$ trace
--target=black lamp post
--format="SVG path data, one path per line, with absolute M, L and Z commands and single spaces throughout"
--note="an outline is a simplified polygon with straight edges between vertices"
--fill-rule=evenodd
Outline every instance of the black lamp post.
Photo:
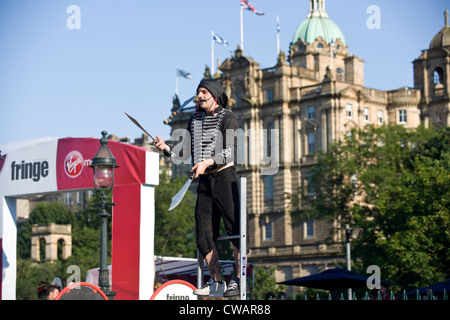
M 100 219 L 101 228 L 100 239 L 100 263 L 98 284 L 100 289 L 104 292 L 108 299 L 113 300 L 116 293 L 111 291 L 111 286 L 109 280 L 109 273 L 107 261 L 107 220 L 111 215 L 106 211 L 106 207 L 115 205 L 115 203 L 107 203 L 108 194 L 112 190 L 114 182 L 114 168 L 118 167 L 115 160 L 107 145 L 109 140 L 106 138 L 107 132 L 105 131 L 101 131 L 102 137 L 100 140 L 101 146 L 92 160 L 90 167 L 94 168 L 94 186 L 95 192 L 101 197 L 101 204 L 95 206 L 101 208 L 101 212 L 97 214 Z

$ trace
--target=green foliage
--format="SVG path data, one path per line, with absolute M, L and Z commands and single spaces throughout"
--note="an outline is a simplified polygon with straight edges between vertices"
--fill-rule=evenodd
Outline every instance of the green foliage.
M 91 198 L 85 211 L 74 213 L 63 204 L 56 202 L 40 202 L 31 213 L 29 218 L 21 228 L 18 235 L 17 286 L 17 300 L 28 300 L 37 299 L 37 289 L 40 281 L 50 282 L 57 276 L 64 281 L 74 273 L 67 273 L 67 268 L 73 264 L 79 267 L 82 282 L 88 270 L 99 266 L 100 226 L 97 214 L 100 209 L 94 206 L 101 202 L 97 195 Z M 188 192 L 180 205 L 172 211 L 168 211 L 172 196 L 184 185 L 186 179 L 180 178 L 170 180 L 166 173 L 161 173 L 160 178 L 160 184 L 156 187 L 155 216 L 155 254 L 171 256 L 196 257 L 196 249 L 194 213 L 195 201 L 195 194 Z M 51 223 L 72 225 L 72 255 L 65 261 L 58 261 L 51 263 L 31 264 L 31 228 L 32 224 L 45 225 Z M 111 224 L 112 219 L 108 219 L 108 238 L 111 239 Z M 111 259 L 111 251 L 108 251 L 108 259 Z M 109 249 L 112 244 L 109 239 Z M 111 198 L 106 201 L 111 202 Z
M 276 297 L 278 293 L 285 290 L 285 286 L 283 285 L 280 286 L 276 284 L 275 274 L 277 267 L 273 266 L 268 269 L 261 267 L 255 267 L 254 270 L 255 287 L 253 289 L 253 297 L 257 300 L 261 300 L 265 299 L 267 293 L 272 293 Z
M 63 204 L 58 202 L 40 202 L 31 213 L 29 218 L 21 228 L 17 241 L 18 252 L 17 267 L 17 292 L 16 297 L 20 300 L 29 300 L 38 299 L 37 290 L 39 282 L 42 281 L 49 283 L 57 276 L 64 282 L 73 273 L 67 273 L 67 268 L 72 265 L 80 266 L 80 281 L 83 281 L 86 274 L 89 269 L 98 267 L 99 263 L 99 249 L 100 233 L 98 218 L 95 216 L 100 209 L 92 207 L 99 202 L 98 197 L 93 197 L 88 204 L 88 209 L 83 212 L 74 213 Z M 31 245 L 31 228 L 33 224 L 42 225 L 46 225 L 50 223 L 63 224 L 72 224 L 72 255 L 65 261 L 57 261 L 52 263 L 44 262 L 32 264 L 30 259 Z
M 33 224 L 42 225 L 46 225 L 50 223 L 63 224 L 69 224 L 74 225 L 75 221 L 75 218 L 72 212 L 63 204 L 56 202 L 41 202 L 35 207 L 26 223 L 22 227 L 17 242 L 18 256 L 22 258 L 31 258 L 31 228 Z
M 156 189 L 157 196 L 155 200 L 155 255 L 186 257 L 196 257 L 196 244 L 194 208 L 195 208 L 195 194 L 188 191 L 183 200 L 175 209 L 169 212 L 168 209 L 170 205 L 172 197 L 177 193 L 186 182 L 186 178 L 176 178 L 171 180 L 167 173 L 163 172 L 160 176 L 160 182 Z
M 430 129 L 420 127 L 415 130 L 408 130 L 401 126 L 367 126 L 363 129 L 354 129 L 351 135 L 331 146 L 327 152 L 318 155 L 318 164 L 313 171 L 311 178 L 315 193 L 314 197 L 309 197 L 301 191 L 297 201 L 298 205 L 307 203 L 307 205 L 293 207 L 293 215 L 302 218 L 324 218 L 337 221 L 342 228 L 346 224 L 364 228 L 362 239 L 353 244 L 352 255 L 360 258 L 356 266 L 364 273 L 368 265 L 379 265 L 382 272 L 382 279 L 386 279 L 408 288 L 429 285 L 450 278 L 449 270 L 450 220 L 449 208 L 450 194 L 450 128 Z

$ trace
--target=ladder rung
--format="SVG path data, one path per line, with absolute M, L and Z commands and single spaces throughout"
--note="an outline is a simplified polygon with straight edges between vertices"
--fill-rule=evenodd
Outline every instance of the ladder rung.
M 235 239 L 239 239 L 240 237 L 240 235 L 233 235 L 231 236 L 222 236 L 217 238 L 217 240 L 226 240 Z
M 246 253 L 247 255 L 247 246 L 246 242 L 247 238 L 247 213 L 246 209 L 247 203 L 247 199 L 246 195 L 247 185 L 246 178 L 241 176 L 240 180 L 240 184 L 241 188 L 240 193 L 240 235 L 222 236 L 219 237 L 215 240 L 221 240 L 240 239 L 239 247 L 240 253 L 241 251 L 240 262 L 241 267 L 240 274 L 239 284 L 240 292 L 240 300 L 247 300 L 247 262 L 248 264 Z M 197 252 L 197 287 L 199 288 L 203 286 L 203 275 L 204 263 L 198 249 Z M 200 295 L 198 298 L 201 299 Z

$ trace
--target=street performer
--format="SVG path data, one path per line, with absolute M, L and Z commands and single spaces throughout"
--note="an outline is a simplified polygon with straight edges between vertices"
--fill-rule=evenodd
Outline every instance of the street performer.
M 233 112 L 226 108 L 228 99 L 221 84 L 215 79 L 203 79 L 197 87 L 196 98 L 197 103 L 196 110 L 189 121 L 188 128 L 191 139 L 191 153 L 193 166 L 191 172 L 195 171 L 194 178 L 199 177 L 195 215 L 196 226 L 197 246 L 208 267 L 211 278 L 203 287 L 195 290 L 194 294 L 202 296 L 219 296 L 230 297 L 239 295 L 239 278 L 232 278 L 227 288 L 219 271 L 219 258 L 215 243 L 219 235 L 220 219 L 223 218 L 227 235 L 236 235 L 240 234 L 239 185 L 234 163 L 237 147 L 234 137 L 234 133 L 238 126 L 237 118 Z M 233 246 L 237 277 L 240 277 L 240 264 L 239 239 L 230 239 Z M 168 147 L 159 136 L 154 143 L 158 150 L 162 151 Z

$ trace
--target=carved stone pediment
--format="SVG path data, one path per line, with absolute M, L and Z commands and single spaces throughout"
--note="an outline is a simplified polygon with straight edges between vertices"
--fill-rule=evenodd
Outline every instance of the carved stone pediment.
M 356 122 L 352 120 L 348 120 L 348 121 L 344 123 L 344 127 L 348 130 L 352 129 L 353 128 L 357 127 L 357 123 Z
M 301 122 L 301 131 L 305 132 L 306 133 L 313 132 L 317 131 L 318 125 L 315 123 L 309 120 L 306 120 L 306 119 Z
M 340 92 L 342 97 L 343 97 L 354 100 L 359 100 L 360 92 L 360 90 L 356 90 L 355 88 L 351 87 L 347 87 Z

